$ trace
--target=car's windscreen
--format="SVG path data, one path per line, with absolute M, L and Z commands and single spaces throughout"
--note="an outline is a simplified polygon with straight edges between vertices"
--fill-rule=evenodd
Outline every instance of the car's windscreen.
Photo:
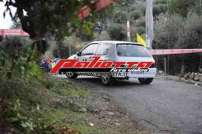
M 150 55 L 147 49 L 141 46 L 135 45 L 137 44 L 127 43 L 120 43 L 116 45 L 117 53 L 118 56 L 125 57 L 150 57 Z

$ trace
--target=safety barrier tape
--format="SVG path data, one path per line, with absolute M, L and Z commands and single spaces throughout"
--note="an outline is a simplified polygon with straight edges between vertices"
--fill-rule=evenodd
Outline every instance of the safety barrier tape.
M 25 32 L 21 29 L 0 29 L 0 36 L 29 36 L 29 34 Z
M 149 51 L 151 52 L 150 53 L 153 55 L 172 55 L 185 54 L 198 53 L 202 53 L 202 49 L 153 49 Z

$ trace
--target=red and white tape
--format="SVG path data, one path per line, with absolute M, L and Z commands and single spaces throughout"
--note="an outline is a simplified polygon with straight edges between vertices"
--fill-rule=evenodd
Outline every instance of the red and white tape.
M 153 49 L 149 51 L 151 52 L 150 53 L 153 55 L 174 55 L 183 54 L 198 53 L 202 53 L 202 49 Z
M 29 36 L 29 34 L 25 32 L 21 29 L 0 29 L 0 36 Z

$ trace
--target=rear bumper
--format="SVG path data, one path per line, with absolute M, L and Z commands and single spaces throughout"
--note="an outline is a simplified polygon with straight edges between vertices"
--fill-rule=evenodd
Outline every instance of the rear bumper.
M 150 68 L 147 72 L 133 73 L 131 74 L 130 72 L 128 75 L 129 78 L 154 78 L 156 76 L 157 70 L 156 68 Z
M 157 70 L 156 68 L 150 68 L 147 70 L 133 70 L 123 69 L 122 71 L 114 72 L 110 70 L 112 70 L 111 68 L 103 69 L 86 69 L 82 68 L 80 69 L 60 69 L 60 73 L 71 72 L 75 73 L 79 75 L 84 75 L 95 76 L 110 75 L 114 78 L 126 79 L 133 78 L 154 78 L 156 76 Z
M 111 75 L 113 76 L 111 77 L 116 78 L 127 78 L 125 79 L 134 78 L 153 78 L 155 77 L 157 72 L 157 68 L 150 68 L 147 70 L 135 70 L 131 71 L 124 73 L 126 72 L 117 74 L 116 73 Z

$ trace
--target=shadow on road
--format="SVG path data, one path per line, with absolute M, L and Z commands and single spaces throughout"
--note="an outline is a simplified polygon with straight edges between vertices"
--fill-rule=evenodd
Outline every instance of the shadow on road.
M 108 86 L 102 84 L 100 79 L 95 77 L 96 78 L 92 77 L 88 78 L 89 77 L 80 77 L 82 78 L 78 78 L 74 80 L 70 80 L 76 83 L 88 85 L 86 86 L 90 86 L 97 87 L 111 89 L 120 87 L 119 88 L 129 87 L 133 87 L 138 86 L 136 87 L 143 86 L 142 84 L 141 86 L 137 80 L 132 81 L 126 80 L 120 80 L 116 81 L 118 80 L 113 81 L 110 85 L 106 85 Z

